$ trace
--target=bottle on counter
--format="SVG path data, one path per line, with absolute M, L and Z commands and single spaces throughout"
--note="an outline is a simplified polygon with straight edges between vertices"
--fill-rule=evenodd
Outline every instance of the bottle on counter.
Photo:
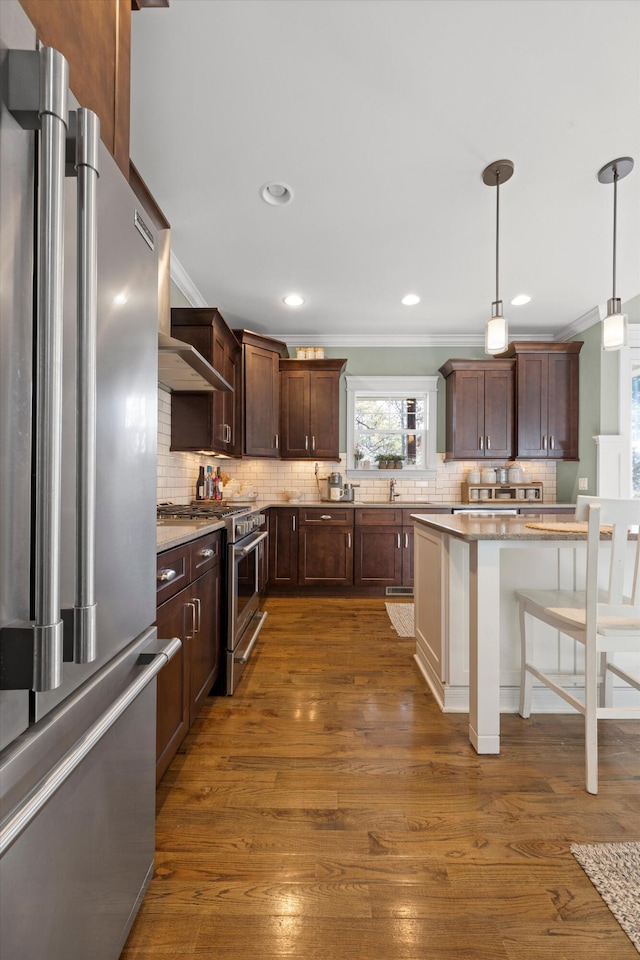
M 217 467 L 216 476 L 214 480 L 215 487 L 214 490 L 214 499 L 219 500 L 223 500 L 221 471 L 220 467 Z
M 212 500 L 214 497 L 214 488 L 213 481 L 212 468 L 208 464 L 207 469 L 205 483 L 205 500 Z
M 204 466 L 199 466 L 199 472 L 196 484 L 196 500 L 200 501 L 205 499 L 205 479 Z

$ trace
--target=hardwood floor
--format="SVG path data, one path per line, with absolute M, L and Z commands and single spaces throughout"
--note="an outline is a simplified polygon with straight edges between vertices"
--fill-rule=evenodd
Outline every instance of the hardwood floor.
M 478 757 L 467 742 L 467 715 L 441 714 L 413 660 L 415 641 L 397 639 L 380 600 L 271 598 L 267 602 L 268 617 L 256 651 L 233 698 L 210 698 L 158 788 L 156 871 L 121 960 L 161 960 L 181 957 L 212 960 L 517 960 L 637 960 L 637 952 L 570 853 L 570 842 L 640 840 L 640 730 L 634 721 L 601 723 L 600 794 L 594 797 L 583 791 L 583 719 L 577 715 L 502 717 L 503 747 L 501 756 Z

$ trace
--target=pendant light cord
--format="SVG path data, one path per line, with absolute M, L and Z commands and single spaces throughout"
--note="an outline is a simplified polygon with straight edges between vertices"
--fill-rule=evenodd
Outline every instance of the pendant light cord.
M 617 226 L 617 191 L 618 173 L 615 167 L 613 173 L 614 195 L 613 226 L 613 288 L 612 297 L 616 299 L 616 248 Z
M 497 198 L 496 207 L 496 295 L 495 299 L 497 304 L 499 301 L 499 198 L 500 178 L 499 171 L 496 172 L 496 194 Z

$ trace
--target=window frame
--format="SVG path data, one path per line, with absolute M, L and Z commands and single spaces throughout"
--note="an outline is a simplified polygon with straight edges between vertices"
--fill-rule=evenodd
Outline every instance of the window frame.
M 419 398 L 426 402 L 425 428 L 423 434 L 423 446 L 425 457 L 425 467 L 421 469 L 404 468 L 399 470 L 394 468 L 383 471 L 385 478 L 402 476 L 408 479 L 418 479 L 431 478 L 437 476 L 437 404 L 438 376 L 357 376 L 349 375 L 344 378 L 347 395 L 347 424 L 346 475 L 350 478 L 381 478 L 381 473 L 378 467 L 367 470 L 357 469 L 350 465 L 354 464 L 355 406 L 357 397 L 378 397 Z
M 640 366 L 640 325 L 628 324 L 628 343 L 619 353 L 619 364 L 618 368 L 619 382 L 619 406 L 620 467 L 619 486 L 619 495 L 623 498 L 633 499 L 632 466 L 632 432 L 631 428 L 632 410 L 631 388 L 634 369 Z

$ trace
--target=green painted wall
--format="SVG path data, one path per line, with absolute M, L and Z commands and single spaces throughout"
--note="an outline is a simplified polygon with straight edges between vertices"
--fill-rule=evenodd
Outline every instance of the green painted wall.
M 373 375 L 382 376 L 429 376 L 438 375 L 438 368 L 451 357 L 461 357 L 475 359 L 487 359 L 482 347 L 460 347 L 459 345 L 446 347 L 382 348 L 353 347 L 349 348 L 325 348 L 325 357 L 330 358 L 347 358 L 346 373 L 355 376 Z M 438 387 L 438 413 L 437 450 L 442 453 L 445 448 L 445 395 L 444 380 L 440 375 Z M 341 398 L 340 436 L 340 450 L 346 450 L 346 398 L 343 394 Z
M 596 490 L 596 447 L 593 436 L 619 433 L 618 416 L 618 353 L 603 351 L 601 347 L 601 324 L 596 324 L 573 339 L 585 342 L 580 354 L 579 431 L 580 460 L 576 462 L 559 462 L 557 466 L 557 500 L 563 502 L 575 502 L 578 492 L 578 477 L 586 477 L 588 481 L 588 492 L 594 494 Z M 325 356 L 329 358 L 347 358 L 346 373 L 354 375 L 421 375 L 430 376 L 438 374 L 438 369 L 447 359 L 456 357 L 487 359 L 482 346 L 455 346 L 438 347 L 384 348 L 353 347 L 349 348 L 325 347 Z M 445 448 L 445 411 L 444 380 L 440 376 L 438 388 L 438 415 L 437 450 L 442 453 Z M 640 295 L 623 304 L 623 310 L 629 314 L 629 323 L 640 323 Z M 340 450 L 346 449 L 346 395 L 341 395 L 340 438 Z M 171 290 L 171 306 L 190 305 L 172 281 Z

